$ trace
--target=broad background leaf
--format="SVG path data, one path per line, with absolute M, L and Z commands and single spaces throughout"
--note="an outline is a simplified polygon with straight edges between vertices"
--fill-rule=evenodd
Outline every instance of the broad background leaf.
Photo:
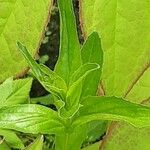
M 149 150 L 150 148 L 149 144 L 150 130 L 149 130 L 150 128 L 135 128 L 132 126 L 128 124 L 124 123 L 113 123 L 111 126 L 110 132 L 108 137 L 107 137 L 105 142 L 105 139 L 103 144 L 102 142 L 101 149 L 112 150 L 120 150 L 118 149 L 124 150 L 128 149 L 129 150 Z M 106 145 L 105 143 L 106 141 Z
M 81 0 L 81 13 L 82 19 L 83 29 L 86 35 L 88 35 L 93 31 L 97 31 L 101 37 L 102 43 L 102 47 L 104 51 L 104 62 L 102 78 L 104 88 L 107 96 L 125 96 L 129 99 L 133 101 L 139 101 L 144 100 L 150 96 L 148 92 L 143 92 L 146 91 L 150 88 L 150 69 L 149 71 L 150 63 L 150 40 L 149 36 L 150 24 L 150 14 L 149 10 L 150 4 L 148 1 L 144 0 L 142 1 L 134 0 L 130 2 L 123 0 L 118 1 L 114 0 L 110 1 L 100 0 Z M 141 88 L 137 98 L 135 100 L 135 95 L 132 94 L 134 92 L 138 85 L 136 84 L 140 84 Z M 132 99 L 128 94 L 128 91 L 132 95 Z
M 38 1 L 34 0 L 1 0 L 0 3 L 0 45 L 1 49 L 0 54 L 1 55 L 0 64 L 1 68 L 0 81 L 2 81 L 11 76 L 14 75 L 22 74 L 27 68 L 27 64 L 20 53 L 19 53 L 16 45 L 17 41 L 20 41 L 24 43 L 29 47 L 30 51 L 31 54 L 34 55 L 38 49 L 43 34 L 44 28 L 46 25 L 48 21 L 49 11 L 52 4 L 52 0 L 42 0 Z
M 101 37 L 102 41 L 102 47 L 104 51 L 104 65 L 103 69 L 102 80 L 104 88 L 106 95 L 112 95 L 125 98 L 130 101 L 138 103 L 142 102 L 144 100 L 149 99 L 150 95 L 149 91 L 150 91 L 150 41 L 149 31 L 150 29 L 150 10 L 149 12 L 150 5 L 149 1 L 145 0 L 141 1 L 135 0 L 129 2 L 129 1 L 122 0 L 118 1 L 114 0 L 110 1 L 102 0 L 81 0 L 80 3 L 80 12 L 83 30 L 86 37 L 88 35 L 93 31 L 97 31 Z M 141 130 L 135 128 L 135 134 L 128 136 L 127 134 L 134 130 L 132 126 L 131 130 L 127 124 L 121 125 L 118 130 L 115 127 L 115 132 L 111 133 L 111 130 L 108 134 L 110 133 L 109 138 L 109 142 L 111 136 L 114 140 L 117 134 L 118 138 L 121 139 L 125 137 L 128 137 L 125 142 L 125 149 L 127 145 L 127 142 L 130 146 L 133 139 L 142 146 L 142 141 L 147 138 L 148 128 Z M 137 140 L 135 136 L 138 132 Z M 141 134 L 141 139 L 138 138 Z M 123 146 L 124 142 L 120 145 Z M 125 129 L 126 132 L 124 132 L 124 127 Z M 112 142 L 109 146 L 111 147 Z M 116 141 L 112 144 L 114 145 Z

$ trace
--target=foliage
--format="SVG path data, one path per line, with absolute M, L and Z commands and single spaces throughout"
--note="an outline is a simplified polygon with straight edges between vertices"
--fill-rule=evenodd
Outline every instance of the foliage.
M 31 0 L 1 0 L 0 3 L 0 39 L 1 55 L 0 64 L 1 68 L 0 79 L 1 82 L 7 78 L 11 76 L 16 76 L 24 74 L 24 73 L 27 69 L 27 64 L 24 60 L 22 56 L 18 52 L 16 45 L 16 43 L 18 40 L 25 43 L 29 47 L 31 55 L 35 55 L 39 47 L 39 43 L 41 42 L 44 29 L 47 24 L 49 15 L 48 11 L 49 12 L 52 5 L 52 0 L 39 0 L 41 1 Z
M 3 147 L 9 149 L 10 147 L 22 149 L 24 146 L 22 142 L 15 133 L 20 132 L 39 135 L 32 144 L 25 148 L 28 150 L 41 150 L 43 147 L 43 138 L 42 134 L 55 135 L 55 150 L 79 150 L 85 140 L 90 134 L 91 130 L 89 126 L 93 126 L 97 123 L 104 124 L 106 120 L 110 120 L 121 121 L 129 123 L 135 127 L 150 127 L 150 108 L 146 106 L 127 101 L 125 99 L 132 88 L 126 91 L 124 99 L 123 97 L 122 99 L 127 83 L 130 83 L 134 73 L 128 78 L 127 78 L 125 83 L 120 79 L 125 79 L 120 75 L 128 73 L 126 69 L 118 74 L 118 70 L 115 67 L 117 61 L 120 70 L 119 61 L 123 65 L 119 57 L 116 57 L 118 53 L 116 55 L 117 44 L 111 47 L 115 53 L 114 55 L 117 60 L 113 63 L 112 57 L 107 54 L 104 44 L 105 38 L 103 39 L 104 32 L 102 32 L 102 47 L 104 47 L 104 60 L 103 57 L 103 52 L 101 46 L 101 41 L 97 32 L 92 32 L 88 37 L 83 45 L 81 46 L 78 39 L 75 17 L 73 11 L 72 0 L 58 0 L 58 5 L 60 13 L 60 21 L 61 25 L 60 36 L 60 51 L 58 60 L 54 70 L 52 70 L 42 64 L 38 64 L 32 57 L 30 53 L 26 48 L 31 49 L 27 42 L 23 41 L 18 38 L 17 44 L 20 51 L 23 55 L 32 71 L 32 74 L 51 95 L 45 97 L 46 100 L 51 97 L 50 103 L 56 106 L 56 110 L 36 104 L 29 104 L 28 97 L 32 80 L 30 78 L 13 81 L 12 78 L 7 79 L 0 87 L 0 96 L 1 100 L 0 115 L 0 122 L 1 134 L 4 138 L 4 143 L 2 140 Z M 101 79 L 104 86 L 106 95 L 102 96 L 96 96 L 96 92 Z M 109 69 L 114 71 L 110 78 L 108 75 Z M 97 148 L 98 144 L 91 146 Z M 111 36 L 108 38 L 112 38 L 116 43 L 116 37 L 114 40 Z M 107 55 L 110 58 L 106 61 Z M 108 41 L 105 42 L 106 46 Z M 22 44 L 23 42 L 27 47 Z
M 102 42 L 102 46 L 104 53 L 104 62 L 102 78 L 102 82 L 106 96 L 113 96 L 122 97 L 127 100 L 133 102 L 140 103 L 146 100 L 149 100 L 150 94 L 150 43 L 149 33 L 150 25 L 150 12 L 149 10 L 150 4 L 147 0 L 140 1 L 136 0 L 130 1 L 125 1 L 121 0 L 119 1 L 111 0 L 113 1 L 97 0 L 81 0 L 80 3 L 80 13 L 82 25 L 85 36 L 88 36 L 92 31 L 97 31 L 101 37 Z M 128 149 L 143 149 L 145 150 L 150 148 L 143 140 L 146 140 L 148 138 L 147 133 L 149 129 L 148 128 L 142 129 L 133 128 L 127 124 L 120 123 L 110 126 L 108 134 L 108 139 L 103 143 L 101 148 L 109 149 L 113 150 L 119 149 L 120 144 L 117 144 L 116 141 L 120 141 L 121 145 L 121 149 L 126 149 L 128 146 Z M 134 147 L 133 142 L 137 144 L 138 142 L 138 147 Z M 119 140 L 124 139 L 126 140 Z

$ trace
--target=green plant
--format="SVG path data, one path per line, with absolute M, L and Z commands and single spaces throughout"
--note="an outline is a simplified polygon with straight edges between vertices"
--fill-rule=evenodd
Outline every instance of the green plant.
M 39 0 L 41 1 L 31 0 L 20 1 L 18 0 L 1 0 L 0 3 L 0 39 L 1 55 L 0 64 L 1 68 L 0 77 L 0 82 L 4 81 L 5 79 L 10 77 L 11 76 L 20 76 L 26 72 L 27 70 L 27 64 L 20 53 L 18 53 L 18 50 L 16 46 L 16 43 L 18 40 L 26 44 L 29 48 L 32 55 L 32 56 L 36 54 L 39 48 L 39 44 L 41 43 L 42 38 L 44 29 L 48 22 L 49 14 L 50 9 L 51 11 L 52 2 L 54 1 L 50 0 Z
M 12 78 L 8 78 L 4 83 L 0 85 L 0 108 L 6 107 L 18 104 L 24 104 L 29 102 L 29 92 L 31 87 L 32 79 L 30 78 L 26 79 L 22 79 L 13 81 L 13 79 Z M 19 138 L 17 135 L 17 132 L 12 131 L 14 130 L 3 129 L 3 126 L 0 126 L 0 135 L 4 141 L 2 142 L 2 146 L 0 143 L 0 149 L 3 149 L 4 146 L 4 150 L 10 149 L 9 147 L 21 149 L 25 148 L 23 143 Z M 4 116 L 2 117 L 5 117 L 5 113 Z
M 59 8 L 60 12 L 61 22 L 61 38 L 60 55 L 54 71 L 51 70 L 43 65 L 37 64 L 32 58 L 25 47 L 20 43 L 17 44 L 28 62 L 33 74 L 45 88 L 48 91 L 54 96 L 54 103 L 56 106 L 58 111 L 57 112 L 41 106 L 35 105 L 27 105 L 15 106 L 8 109 L 13 112 L 18 111 L 23 114 L 17 117 L 23 121 L 22 115 L 23 116 L 28 118 L 23 125 L 28 127 L 23 129 L 21 123 L 20 127 L 19 124 L 13 124 L 13 129 L 20 130 L 23 132 L 37 133 L 56 134 L 56 139 L 55 143 L 56 149 L 66 150 L 69 149 L 80 149 L 81 145 L 86 134 L 87 123 L 96 120 L 121 120 L 129 122 L 137 126 L 141 127 L 145 126 L 149 126 L 149 114 L 150 110 L 148 107 L 135 104 L 125 101 L 120 98 L 110 97 L 99 97 L 95 96 L 99 81 L 101 72 L 100 65 L 102 68 L 102 52 L 99 38 L 97 33 L 91 34 L 81 49 L 80 50 L 80 46 L 77 35 L 74 15 L 72 9 L 72 2 L 67 0 L 68 1 L 58 1 Z M 7 124 L 6 129 L 11 125 Z M 92 84 L 87 81 L 92 80 Z M 5 109 L 4 111 L 5 113 L 9 110 Z M 36 126 L 36 128 L 32 129 L 32 126 Z M 34 113 L 31 115 L 27 113 Z M 100 60 L 99 65 L 97 62 Z M 73 143 L 74 147 L 71 147 Z M 37 124 L 35 125 L 35 121 Z
M 51 93 L 53 99 L 52 103 L 57 107 L 57 112 L 49 108 L 35 104 L 20 104 L 16 103 L 10 105 L 6 104 L 0 108 L 0 127 L 4 130 L 14 130 L 26 133 L 39 134 L 55 134 L 55 150 L 79 150 L 89 130 L 89 123 L 93 124 L 93 121 L 97 121 L 110 120 L 125 121 L 137 127 L 145 127 L 150 126 L 150 108 L 148 107 L 126 101 L 121 98 L 110 96 L 111 97 L 103 96 L 96 96 L 96 93 L 101 76 L 103 64 L 103 53 L 99 36 L 97 32 L 93 32 L 87 39 L 83 46 L 80 45 L 77 34 L 74 13 L 73 15 L 72 0 L 58 0 L 59 10 L 60 10 L 61 28 L 61 37 L 60 52 L 58 61 L 53 71 L 41 64 L 39 64 L 35 61 L 27 50 L 25 46 L 18 42 L 18 46 L 32 70 L 32 74 L 36 77 L 46 90 Z M 43 140 L 43 136 L 39 136 L 27 149 L 33 150 L 38 149 L 42 149 Z M 5 92 L 4 97 L 7 97 L 7 92 Z M 1 100 L 2 102 L 6 101 L 6 98 Z M 8 85 L 6 91 L 10 90 Z M 6 81 L 6 83 L 10 80 Z M 24 95 L 24 93 L 20 95 Z M 17 98 L 13 98 L 13 100 Z
M 141 1 L 137 0 L 129 1 L 125 1 L 121 0 L 117 1 L 113 0 L 109 1 L 103 0 L 80 0 L 80 18 L 84 35 L 87 36 L 93 32 L 93 31 L 97 31 L 101 37 L 102 45 L 104 53 L 104 61 L 103 72 L 101 80 L 106 96 L 112 96 L 122 97 L 126 100 L 137 103 L 141 103 L 145 105 L 149 105 L 150 92 L 150 40 L 149 35 L 150 25 L 150 10 L 149 12 L 150 3 L 145 0 Z M 140 129 L 132 127 L 128 124 L 120 122 L 112 123 L 108 130 L 106 138 L 102 144 L 101 149 L 111 150 L 115 150 L 119 149 L 126 150 L 127 148 L 130 150 L 137 150 L 141 149 L 145 150 L 149 150 L 150 146 L 148 140 L 150 137 L 148 133 L 150 130 L 150 128 L 144 128 Z

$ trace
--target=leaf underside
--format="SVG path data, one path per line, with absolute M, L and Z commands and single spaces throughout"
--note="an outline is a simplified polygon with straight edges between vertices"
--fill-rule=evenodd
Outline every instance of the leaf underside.
M 44 29 L 43 27 L 45 27 L 48 21 L 49 11 L 52 4 L 52 0 L 43 0 L 39 1 L 33 0 L 3 0 L 1 1 L 0 2 L 0 49 L 1 47 L 0 54 L 1 55 L 0 64 L 1 68 L 0 81 L 2 81 L 11 76 L 21 75 L 27 68 L 27 64 L 23 58 L 23 57 L 19 52 L 16 45 L 17 41 L 19 41 L 23 43 L 29 47 L 30 51 L 30 52 L 33 56 L 39 48 L 40 41 L 41 42 Z
M 110 1 L 102 0 L 80 0 L 80 12 L 82 29 L 86 38 L 92 31 L 97 31 L 101 37 L 102 43 L 102 47 L 104 51 L 104 63 L 102 77 L 102 82 L 106 96 L 113 96 L 122 97 L 129 101 L 140 103 L 145 100 L 149 100 L 150 96 L 150 33 L 150 1 L 145 0 L 141 1 L 137 0 L 128 1 L 122 0 L 118 1 L 114 0 Z M 128 149 L 139 150 L 139 146 L 144 146 L 145 150 L 150 149 L 150 147 L 147 140 L 149 137 L 147 133 L 150 131 L 150 128 L 137 129 L 127 124 L 118 123 L 113 131 L 113 125 L 111 126 L 107 136 L 109 140 L 106 140 L 102 145 L 101 149 L 109 149 L 113 150 L 120 149 L 120 148 L 116 146 L 121 146 L 121 149 L 126 149 L 128 146 Z M 134 146 L 133 142 L 138 143 L 138 147 Z M 121 143 L 117 144 L 117 139 L 122 139 L 118 141 Z M 130 136 L 127 134 L 131 132 Z M 142 142 L 144 138 L 145 142 Z

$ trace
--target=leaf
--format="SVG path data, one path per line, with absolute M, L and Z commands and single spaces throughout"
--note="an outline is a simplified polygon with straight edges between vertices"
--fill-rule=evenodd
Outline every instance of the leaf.
M 104 61 L 102 79 L 103 84 L 105 92 L 107 96 L 113 95 L 114 96 L 120 97 L 122 96 L 131 101 L 137 102 L 141 102 L 149 97 L 150 81 L 150 50 L 149 52 L 150 44 L 149 45 L 150 39 L 148 35 L 150 26 L 149 27 L 150 14 L 149 9 L 150 3 L 145 0 L 142 1 L 134 0 L 131 2 L 124 1 L 122 0 L 118 2 L 114 0 L 110 1 L 100 0 L 101 1 L 96 0 L 92 1 L 88 0 L 83 0 L 80 5 L 82 10 L 81 12 L 83 27 L 83 29 L 88 36 L 91 32 L 96 31 L 101 35 L 102 46 L 104 53 Z M 88 21 L 88 18 L 94 18 L 90 21 Z
M 150 147 L 149 142 L 149 135 L 150 127 L 139 128 L 135 128 L 135 127 L 130 125 L 126 123 L 123 123 L 115 122 L 111 124 L 109 128 L 108 133 L 104 139 L 101 145 L 101 149 L 114 150 L 118 149 L 122 144 L 121 149 L 124 150 L 128 147 L 128 150 L 138 150 L 140 149 L 149 150 Z M 146 102 L 144 104 L 149 104 L 149 101 Z
M 58 97 L 63 100 L 65 96 L 66 91 L 67 89 L 65 81 L 60 77 L 53 71 L 51 70 L 47 67 L 43 65 L 39 65 L 31 56 L 25 46 L 18 42 L 17 44 L 18 44 L 19 49 L 22 53 L 27 61 L 32 70 L 35 77 L 36 77 L 46 90 L 50 92 L 57 97 Z
M 4 142 L 0 144 L 0 149 L 3 150 L 11 150 L 11 148 L 5 143 L 7 142 Z
M 30 78 L 25 79 L 21 79 L 13 81 L 13 80 L 14 79 L 10 78 L 5 81 L 5 82 L 0 85 L 0 108 L 5 106 L 9 106 L 17 104 L 26 103 L 28 99 L 31 86 L 32 82 L 32 79 Z
M 77 92 L 78 89 L 81 84 L 82 86 L 82 82 L 88 74 L 95 71 L 99 69 L 101 67 L 97 64 L 95 63 L 88 63 L 83 65 L 72 75 L 69 89 L 67 93 L 67 104 L 71 104 L 69 105 L 72 106 L 79 103 L 81 92 L 82 91 Z
M 80 67 L 79 68 L 79 69 L 75 71 L 75 72 L 72 76 L 71 75 L 70 86 L 73 86 L 75 83 L 76 85 L 80 82 L 91 72 L 99 69 L 100 67 L 98 64 L 94 63 L 87 63 L 85 64 Z
M 97 32 L 92 32 L 94 33 L 90 34 L 83 46 L 81 51 L 82 61 L 84 64 L 88 62 L 96 63 L 100 65 L 100 69 L 96 70 L 93 72 L 89 73 L 83 82 L 82 87 L 82 92 L 81 99 L 90 95 L 93 96 L 95 96 L 97 92 L 98 88 L 98 83 L 99 85 L 102 70 L 103 62 L 103 52 L 101 46 L 101 42 L 99 36 Z M 84 143 L 92 142 L 92 143 L 94 142 L 102 136 L 106 131 L 107 125 L 106 121 L 94 121 L 89 123 L 88 124 L 87 133 L 87 137 L 85 142 Z M 92 145 L 91 150 L 93 147 Z
M 0 129 L 0 135 L 3 136 L 9 147 L 21 149 L 25 148 L 24 147 L 23 143 L 15 133 L 15 132 L 10 130 Z
M 145 0 L 141 1 L 135 0 L 129 2 L 121 0 L 119 1 L 111 0 L 113 1 L 97 0 L 92 1 L 90 0 L 80 0 L 80 6 L 81 20 L 83 25 L 83 29 L 86 36 L 92 32 L 97 31 L 101 37 L 102 43 L 102 47 L 104 51 L 104 62 L 102 80 L 105 92 L 107 96 L 113 95 L 119 97 L 124 97 L 126 100 L 138 103 L 140 103 L 145 100 L 149 99 L 150 95 L 149 90 L 150 92 L 150 43 L 149 33 L 150 27 L 150 10 L 149 12 L 150 3 Z M 107 133 L 109 138 L 111 134 L 111 138 L 115 139 L 116 135 L 119 139 L 124 138 L 120 135 L 122 134 L 114 135 L 121 132 L 127 127 L 122 124 L 123 126 L 119 127 L 113 135 L 111 133 L 113 128 L 110 126 L 111 130 Z M 141 143 L 140 147 L 144 147 L 144 143 L 142 144 L 143 139 L 136 138 L 135 143 Z M 135 129 L 135 136 L 137 133 L 143 137 L 145 136 L 141 134 L 142 130 Z M 128 132 L 126 129 L 126 136 L 124 133 L 124 137 L 127 137 L 131 130 L 129 125 Z M 120 147 L 126 149 L 126 142 Z M 127 139 L 132 141 L 134 135 L 127 138 Z M 149 131 L 146 128 L 144 132 Z M 90 17 L 92 20 L 88 21 Z M 110 148 L 112 146 L 109 144 Z
M 50 94 L 47 95 L 39 97 L 31 98 L 30 101 L 32 104 L 36 104 L 39 103 L 43 105 L 50 105 L 54 103 L 54 100 L 52 95 Z
M 81 57 L 79 40 L 78 39 L 76 23 L 75 17 L 73 11 L 72 0 L 58 0 L 58 4 L 60 12 L 60 49 L 59 58 L 55 67 L 55 72 L 66 81 L 67 85 L 69 83 L 70 77 L 74 72 L 76 70 L 80 67 L 81 63 Z
M 93 32 L 87 39 L 82 48 L 81 52 L 82 60 L 83 64 L 88 63 L 96 63 L 100 65 L 100 69 L 97 70 L 88 74 L 86 78 L 83 83 L 82 88 L 82 97 L 85 97 L 89 95 L 95 96 L 98 88 L 98 86 L 100 79 L 102 69 L 103 61 L 103 52 L 101 46 L 101 42 L 99 36 L 96 32 Z
M 39 44 L 41 41 L 44 29 L 46 27 L 48 18 L 49 18 L 49 11 L 52 5 L 52 0 L 43 0 L 39 1 L 33 0 L 34 1 L 26 0 L 21 1 L 13 0 L 1 0 L 0 3 L 0 43 L 1 51 L 0 56 L 1 54 L 0 64 L 1 68 L 0 81 L 2 81 L 11 76 L 14 76 L 23 74 L 27 68 L 27 64 L 24 60 L 22 56 L 20 55 L 16 46 L 16 44 L 18 40 L 24 43 L 28 46 L 32 55 L 33 56 L 39 48 Z
M 93 96 L 85 98 L 84 102 L 82 103 L 83 107 L 81 107 L 79 111 L 79 115 L 75 120 L 73 124 L 73 126 L 81 125 L 95 120 L 108 120 L 125 121 L 135 126 L 136 127 L 145 127 L 150 126 L 150 116 L 149 118 L 150 111 L 150 107 L 144 106 L 137 104 L 132 103 L 124 100 L 120 98 L 112 97 L 94 97 Z
M 27 150 L 42 150 L 43 149 L 43 145 L 44 137 L 42 136 L 38 136 L 40 137 L 37 137 L 35 141 L 30 145 L 25 149 Z
M 0 85 L 0 98 L 1 106 L 5 105 L 3 104 L 8 97 L 12 92 L 13 90 L 13 86 L 12 88 L 13 84 L 13 80 L 14 79 L 10 78 L 8 79 Z
M 87 136 L 85 141 L 84 142 L 85 144 L 92 143 L 98 140 L 106 133 L 107 127 L 107 121 L 94 121 L 87 124 Z
M 136 128 L 128 124 L 124 123 L 113 123 L 111 126 L 111 127 L 108 132 L 111 132 L 111 135 L 107 135 L 107 138 L 105 138 L 101 146 L 101 149 L 112 150 L 116 150 L 120 149 L 122 150 L 126 150 L 127 147 L 128 149 L 129 150 L 149 150 L 149 127 L 140 128 Z
M 74 72 L 75 73 L 71 76 L 70 85 L 70 86 L 67 92 L 66 101 L 65 106 L 64 104 L 64 109 L 61 109 L 60 111 L 60 115 L 64 117 L 70 117 L 77 112 L 80 107 L 80 98 L 82 90 L 82 82 L 89 73 L 94 72 L 94 71 L 99 69 L 101 67 L 98 64 L 94 63 L 89 63 L 82 65 L 78 70 Z
M 98 150 L 100 146 L 100 142 L 96 142 L 98 143 L 91 144 L 91 145 L 84 148 L 81 150 Z
M 27 103 L 29 98 L 29 95 L 32 83 L 32 78 L 28 78 L 24 79 L 21 79 L 13 81 L 13 90 L 11 94 L 10 94 L 6 100 L 7 105 L 5 106 L 8 106 L 16 104 Z
M 64 129 L 63 122 L 59 118 L 56 112 L 50 109 L 39 105 L 31 104 L 21 104 L 23 105 L 18 105 L 10 107 L 4 107 L 0 109 L 0 127 L 4 129 L 11 129 L 19 131 L 26 133 L 39 134 L 39 133 L 44 134 L 52 134 L 56 133 Z

